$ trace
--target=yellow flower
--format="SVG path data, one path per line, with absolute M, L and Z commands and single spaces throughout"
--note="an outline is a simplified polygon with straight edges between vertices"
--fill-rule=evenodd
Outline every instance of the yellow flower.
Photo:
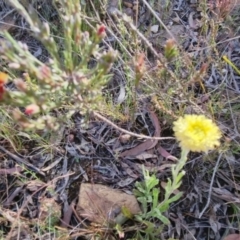
M 184 117 L 180 117 L 176 122 L 175 120 L 173 129 L 175 133 L 176 138 L 180 143 L 181 148 L 190 151 L 199 152 L 203 151 L 206 152 L 215 148 L 215 147 L 220 145 L 221 132 L 217 125 L 210 119 L 207 118 L 203 115 L 185 115 Z

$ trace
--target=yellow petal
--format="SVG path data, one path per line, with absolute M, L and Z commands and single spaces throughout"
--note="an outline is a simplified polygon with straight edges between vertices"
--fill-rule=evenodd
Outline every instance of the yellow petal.
M 185 115 L 184 117 L 180 117 L 176 122 L 175 120 L 173 129 L 176 137 L 179 142 L 181 147 L 190 151 L 199 152 L 206 152 L 215 148 L 215 147 L 220 145 L 221 132 L 217 125 L 210 119 L 207 118 L 203 115 Z

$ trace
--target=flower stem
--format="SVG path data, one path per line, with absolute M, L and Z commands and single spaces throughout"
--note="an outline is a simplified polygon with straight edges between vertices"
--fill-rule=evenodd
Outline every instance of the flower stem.
M 187 156 L 189 152 L 190 151 L 186 149 L 182 149 L 181 156 L 181 157 L 176 165 L 172 167 L 172 181 L 171 186 L 168 192 L 166 192 L 165 199 L 166 201 L 174 191 L 179 188 L 179 182 L 181 185 L 181 180 L 183 176 L 185 173 L 186 172 L 182 171 L 183 168 L 186 163 L 187 159 Z
M 181 157 L 178 162 L 175 166 L 174 169 L 175 167 L 174 172 L 177 176 L 182 169 L 186 163 L 187 159 L 187 156 L 189 152 L 190 151 L 186 149 L 182 149 L 181 156 Z

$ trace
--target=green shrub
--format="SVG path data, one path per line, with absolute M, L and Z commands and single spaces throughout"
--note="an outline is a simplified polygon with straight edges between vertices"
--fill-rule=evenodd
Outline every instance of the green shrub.
M 112 50 L 105 51 L 98 46 L 105 35 L 105 26 L 101 25 L 96 27 L 91 33 L 82 31 L 81 8 L 78 0 L 62 0 L 53 2 L 59 17 L 59 30 L 62 36 L 57 39 L 51 33 L 49 23 L 40 21 L 30 4 L 28 10 L 16 0 L 9 0 L 10 3 L 28 23 L 33 36 L 39 40 L 49 53 L 49 57 L 48 61 L 44 63 L 38 60 L 29 50 L 27 45 L 21 42 L 16 41 L 9 33 L 5 32 L 4 35 L 5 40 L 0 48 L 2 65 L 8 66 L 9 72 L 9 79 L 14 82 L 17 91 L 11 91 L 2 87 L 2 94 L 1 104 L 9 107 L 13 110 L 12 115 L 19 125 L 26 129 L 56 129 L 61 120 L 56 114 L 56 110 L 61 108 L 64 112 L 63 116 L 69 117 L 74 111 L 78 110 L 85 113 L 98 108 L 102 106 L 102 89 L 109 80 L 109 70 L 116 57 L 116 52 Z M 19 107 L 25 107 L 25 114 L 19 110 Z M 31 118 L 25 115 L 31 115 Z

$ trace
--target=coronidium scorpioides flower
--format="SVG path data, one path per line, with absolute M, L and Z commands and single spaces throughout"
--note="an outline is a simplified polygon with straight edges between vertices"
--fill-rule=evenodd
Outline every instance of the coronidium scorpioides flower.
M 220 144 L 221 133 L 219 128 L 212 120 L 207 118 L 203 115 L 187 115 L 180 117 L 176 122 L 175 120 L 173 129 L 175 133 L 176 138 L 180 143 L 181 148 L 189 151 L 200 152 L 206 152 L 213 149 Z

